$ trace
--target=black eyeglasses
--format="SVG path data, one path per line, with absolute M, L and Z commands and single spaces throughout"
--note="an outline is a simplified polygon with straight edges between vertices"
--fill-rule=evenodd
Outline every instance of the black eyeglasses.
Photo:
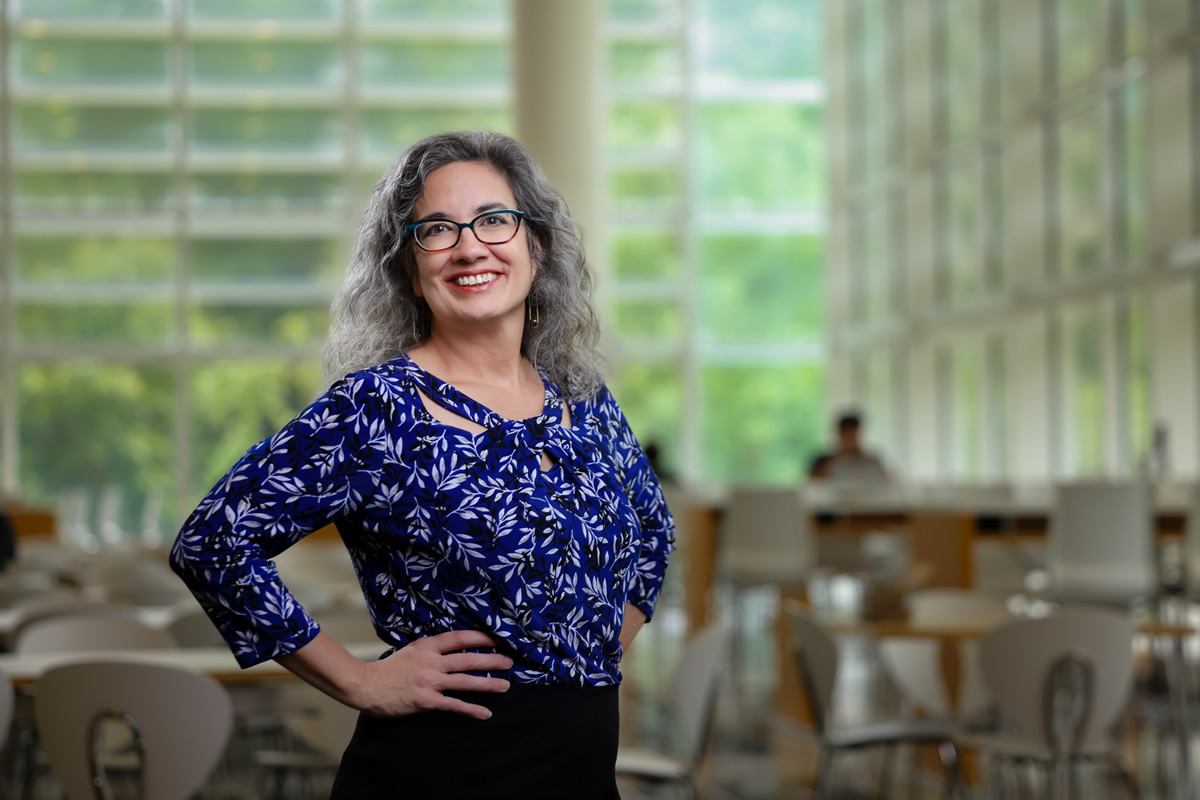
M 480 243 L 495 245 L 507 243 L 514 238 L 519 230 L 521 221 L 525 216 L 524 212 L 508 209 L 501 209 L 482 213 L 466 224 L 444 219 L 421 220 L 407 226 L 405 230 L 413 233 L 415 241 L 420 248 L 429 252 L 436 252 L 451 249 L 457 245 L 463 229 L 471 229 Z

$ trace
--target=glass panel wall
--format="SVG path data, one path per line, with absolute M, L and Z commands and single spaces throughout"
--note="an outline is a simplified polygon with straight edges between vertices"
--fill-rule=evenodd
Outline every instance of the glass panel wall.
M 309 403 L 319 387 L 319 350 L 328 325 L 328 310 L 367 191 L 400 151 L 419 137 L 439 130 L 481 127 L 511 132 L 508 5 L 478 0 L 433 3 L 384 0 L 43 0 L 5 3 L 10 18 L 0 48 L 9 68 L 0 121 L 8 140 L 0 203 L 13 235 L 0 242 L 0 301 L 13 312 L 0 326 L 0 494 L 14 492 L 30 503 L 51 506 L 64 491 L 121 501 L 121 526 L 136 536 L 142 510 L 160 507 L 162 530 L 175 526 L 234 459 Z
M 841 81 L 839 111 L 828 122 L 830 193 L 830 215 L 847 234 L 839 247 L 827 247 L 829 279 L 851 287 L 851 303 L 830 307 L 828 349 L 832 408 L 862 402 L 855 364 L 876 363 L 898 348 L 914 355 L 896 364 L 925 364 L 922 380 L 894 368 L 884 391 L 915 411 L 902 418 L 910 478 L 917 480 L 1047 479 L 1134 474 L 1144 463 L 1158 430 L 1172 439 L 1178 478 L 1200 475 L 1194 394 L 1200 362 L 1193 299 L 1199 296 L 1200 183 L 1190 167 L 1200 156 L 1194 132 L 1200 83 L 1200 49 L 1194 40 L 1195 9 L 1133 0 L 1055 0 L 1015 4 L 997 0 L 939 0 L 895 5 L 881 35 L 872 0 L 827 5 L 829 72 Z M 882 168 L 863 169 L 866 128 L 877 127 L 888 103 L 901 123 Z M 884 326 L 876 297 L 890 278 L 876 264 L 878 251 L 886 252 L 902 298 Z M 879 48 L 903 56 L 882 75 L 870 54 Z M 1159 307 L 1181 316 L 1177 324 L 1160 319 Z M 882 219 L 872 215 L 889 206 L 901 211 Z M 1005 350 L 1004 340 L 1022 342 L 1018 350 Z M 879 183 L 877 171 L 900 178 Z
M 611 82 L 608 169 L 611 196 L 610 241 L 613 288 L 614 390 L 642 440 L 658 443 L 666 466 L 690 480 L 717 482 L 732 480 L 789 481 L 801 476 L 806 459 L 823 441 L 821 344 L 824 328 L 823 116 L 820 39 L 822 2 L 768 2 L 748 4 L 726 0 L 616 0 L 610 4 L 609 55 Z M 671 414 L 668 398 L 682 400 Z

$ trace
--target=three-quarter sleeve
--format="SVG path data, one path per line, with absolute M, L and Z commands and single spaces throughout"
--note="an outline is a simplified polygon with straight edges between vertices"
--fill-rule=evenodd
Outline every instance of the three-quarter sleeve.
M 668 509 L 659 481 L 650 464 L 649 460 L 612 395 L 606 388 L 600 394 L 601 404 L 606 408 L 613 449 L 626 494 L 637 513 L 641 527 L 641 547 L 634 572 L 630 580 L 627 601 L 643 612 L 649 620 L 652 616 L 663 584 L 670 554 L 674 549 L 674 521 Z
M 351 515 L 369 503 L 379 481 L 383 456 L 387 449 L 390 406 L 381 397 L 372 377 L 360 373 L 343 379 L 278 432 L 250 449 L 207 495 L 183 525 L 170 554 L 170 566 L 184 580 L 228 642 L 243 668 L 297 650 L 315 636 L 319 627 L 285 587 L 271 559 L 314 530 Z

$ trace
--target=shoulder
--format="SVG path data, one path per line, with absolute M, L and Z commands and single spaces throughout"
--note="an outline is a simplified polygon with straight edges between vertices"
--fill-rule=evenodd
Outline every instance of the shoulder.
M 359 403 L 368 403 L 380 400 L 410 402 L 415 397 L 413 381 L 404 361 L 394 359 L 389 361 L 347 374 L 332 384 L 323 396 Z
M 610 424 L 624 421 L 624 416 L 616 400 L 606 384 L 601 384 L 593 395 L 570 403 L 572 414 L 576 419 L 586 419 L 594 424 L 599 423 Z
M 381 418 L 391 421 L 411 415 L 418 399 L 411 380 L 403 369 L 398 368 L 393 361 L 381 364 L 347 374 L 333 383 L 298 416 L 296 421 L 311 427 L 331 428 L 347 424 L 355 425 L 369 418 Z

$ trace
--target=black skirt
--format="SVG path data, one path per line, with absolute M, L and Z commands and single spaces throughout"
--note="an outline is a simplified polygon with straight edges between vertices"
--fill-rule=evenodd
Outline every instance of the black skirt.
M 618 687 L 585 688 L 513 684 L 505 694 L 449 693 L 491 709 L 494 715 L 486 722 L 447 712 L 427 712 L 399 718 L 379 718 L 361 714 L 354 735 L 342 758 L 330 800 L 381 800 L 399 798 L 450 800 L 619 800 L 614 771 L 619 729 Z

